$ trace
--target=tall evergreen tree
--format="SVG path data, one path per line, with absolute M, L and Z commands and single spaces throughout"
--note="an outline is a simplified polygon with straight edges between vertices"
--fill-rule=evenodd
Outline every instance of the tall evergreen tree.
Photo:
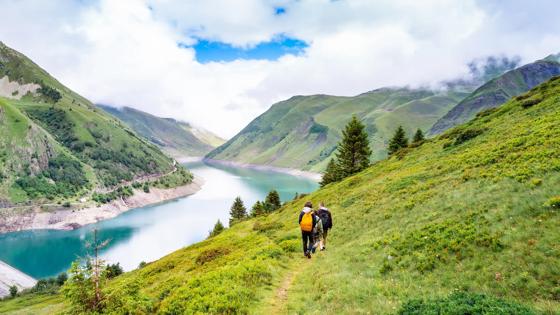
M 225 228 L 219 219 L 214 226 L 213 230 L 210 232 L 209 237 L 212 237 L 217 235 L 221 233 Z
M 325 171 L 323 174 L 322 179 L 320 183 L 321 187 L 322 187 L 330 183 L 338 181 L 339 179 L 338 167 L 336 162 L 335 159 L 331 159 L 329 162 Z
M 368 135 L 363 124 L 358 120 L 356 116 L 353 116 L 350 122 L 348 123 L 343 131 L 343 139 L 338 145 L 336 157 L 337 157 L 338 170 L 339 178 L 343 178 L 361 171 L 369 166 L 370 162 L 371 150 L 369 147 Z
M 264 206 L 267 212 L 275 211 L 281 207 L 281 202 L 280 197 L 277 191 L 273 190 L 268 193 L 268 194 L 265 199 Z
M 406 136 L 406 134 L 402 126 L 399 126 L 395 132 L 395 133 L 392 139 L 390 140 L 388 150 L 390 155 L 394 154 L 394 153 L 400 149 L 408 146 L 408 140 Z
M 247 216 L 247 210 L 243 202 L 239 196 L 237 197 L 236 197 L 230 209 L 230 217 L 229 224 L 230 226 L 241 220 L 245 219 Z
M 263 204 L 259 201 L 257 201 L 253 206 L 251 212 L 251 216 L 255 217 L 263 215 L 265 212 L 265 208 Z
M 424 134 L 421 129 L 417 129 L 417 130 L 413 138 L 413 143 L 418 143 L 424 140 L 425 140 L 425 138 Z

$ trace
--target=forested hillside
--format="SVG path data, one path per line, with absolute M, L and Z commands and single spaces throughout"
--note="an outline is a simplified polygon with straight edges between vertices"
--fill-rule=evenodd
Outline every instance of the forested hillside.
M 81 197 L 90 195 L 93 189 L 110 189 L 122 183 L 150 175 L 165 174 L 175 170 L 174 161 L 161 152 L 156 146 L 137 136 L 133 131 L 118 120 L 93 106 L 89 101 L 67 88 L 22 54 L 0 43 L 0 77 L 3 81 L 0 91 L 0 169 L 0 206 L 7 207 L 34 202 L 58 202 L 77 199 Z

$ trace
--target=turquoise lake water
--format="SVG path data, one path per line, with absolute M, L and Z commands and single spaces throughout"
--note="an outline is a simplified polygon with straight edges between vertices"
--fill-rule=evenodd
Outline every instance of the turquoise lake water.
M 240 196 L 249 210 L 256 200 L 262 200 L 271 189 L 276 189 L 280 194 L 282 201 L 291 200 L 296 193 L 308 193 L 318 188 L 318 184 L 311 180 L 280 173 L 194 163 L 187 163 L 186 166 L 195 174 L 204 178 L 205 184 L 199 192 L 191 196 L 159 204 L 131 210 L 115 218 L 70 231 L 44 230 L 17 232 L 0 235 L 0 259 L 35 278 L 42 278 L 52 276 L 67 270 L 71 262 L 88 254 L 86 243 L 91 240 L 94 227 L 98 230 L 100 240 L 110 240 L 109 245 L 101 251 L 101 256 L 109 263 L 119 262 L 125 270 L 135 269 L 141 261 L 150 262 L 185 246 L 205 239 L 215 223 L 219 219 L 227 225 L 230 206 L 236 196 Z

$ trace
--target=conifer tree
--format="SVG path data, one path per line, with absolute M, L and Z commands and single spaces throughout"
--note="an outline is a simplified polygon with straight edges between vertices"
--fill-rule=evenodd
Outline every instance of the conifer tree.
M 369 166 L 370 162 L 371 149 L 369 147 L 368 135 L 363 124 L 358 120 L 356 116 L 353 116 L 350 122 L 348 123 L 343 131 L 343 139 L 338 145 L 336 157 L 337 157 L 338 173 L 337 178 L 343 178 L 361 171 Z
M 328 164 L 326 169 L 322 177 L 322 179 L 320 183 L 321 187 L 322 187 L 330 183 L 335 182 L 339 180 L 338 167 L 336 163 L 335 159 L 331 159 Z
M 229 224 L 230 226 L 241 220 L 245 219 L 247 216 L 247 210 L 243 202 L 239 196 L 237 197 L 236 197 L 230 209 L 230 217 Z
M 221 233 L 225 228 L 219 219 L 216 223 L 214 226 L 213 230 L 210 232 L 209 237 L 212 237 L 217 235 Z
M 392 139 L 390 140 L 388 150 L 390 155 L 394 154 L 394 153 L 400 149 L 408 146 L 408 140 L 406 136 L 406 134 L 402 126 L 399 126 L 395 132 L 395 133 Z
M 277 191 L 273 190 L 268 193 L 268 194 L 265 199 L 264 205 L 263 205 L 266 211 L 269 212 L 274 211 L 280 208 L 281 206 L 281 202 L 280 197 Z
M 417 129 L 417 130 L 413 138 L 413 143 L 418 143 L 426 139 L 421 129 Z
M 251 212 L 251 216 L 255 217 L 263 215 L 265 212 L 265 208 L 263 204 L 259 201 L 257 201 L 253 206 Z

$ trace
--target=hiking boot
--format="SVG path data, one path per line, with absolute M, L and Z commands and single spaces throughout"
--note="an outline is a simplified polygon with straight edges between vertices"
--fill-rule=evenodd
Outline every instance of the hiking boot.
M 308 252 L 307 254 L 307 258 L 310 259 L 311 259 L 311 253 Z

